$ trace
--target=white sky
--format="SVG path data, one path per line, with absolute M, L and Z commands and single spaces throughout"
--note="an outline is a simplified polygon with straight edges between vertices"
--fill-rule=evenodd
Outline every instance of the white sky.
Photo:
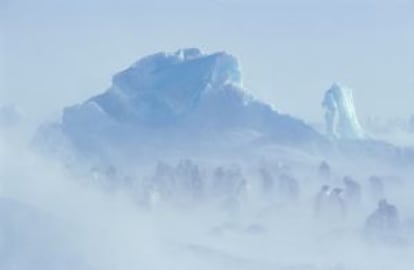
M 144 55 L 162 50 L 175 50 L 181 47 L 199 47 L 208 52 L 225 50 L 237 56 L 241 63 L 245 85 L 254 95 L 271 103 L 279 110 L 310 121 L 322 120 L 320 105 L 323 93 L 333 81 L 338 81 L 354 89 L 354 96 L 360 117 L 379 116 L 384 118 L 403 117 L 413 114 L 414 86 L 414 1 L 351 0 L 309 1 L 288 0 L 284 1 L 200 0 L 151 1 L 115 0 L 0 0 L 0 104 L 14 103 L 22 107 L 28 114 L 40 117 L 59 111 L 62 107 L 85 99 L 106 89 L 110 83 L 111 76 Z

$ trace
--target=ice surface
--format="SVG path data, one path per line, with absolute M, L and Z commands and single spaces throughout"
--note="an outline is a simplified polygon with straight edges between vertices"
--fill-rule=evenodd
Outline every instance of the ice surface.
M 224 86 L 231 84 L 240 85 L 240 73 L 237 61 L 234 57 L 225 53 L 217 53 L 206 56 L 196 49 L 184 49 L 172 54 L 160 53 L 142 59 L 129 68 L 113 76 L 113 86 L 105 93 L 93 98 L 88 102 L 95 102 L 107 113 L 119 121 L 136 122 L 165 123 L 190 112 L 209 90 L 223 90 Z
M 326 92 L 323 100 L 322 105 L 325 110 L 326 127 L 328 136 L 341 139 L 362 139 L 365 137 L 365 133 L 362 128 L 358 119 L 353 98 L 352 90 L 336 83 L 334 83 Z

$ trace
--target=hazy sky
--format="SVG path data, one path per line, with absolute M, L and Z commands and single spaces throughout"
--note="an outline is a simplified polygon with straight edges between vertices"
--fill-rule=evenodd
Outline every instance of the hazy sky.
M 0 21 L 1 25 L 0 46 L 0 104 L 14 103 L 20 106 L 30 115 L 41 117 L 60 110 L 62 106 L 81 101 L 92 95 L 104 91 L 109 85 L 112 74 L 126 67 L 144 55 L 162 50 L 172 51 L 182 47 L 199 47 L 208 52 L 225 50 L 237 56 L 241 62 L 245 86 L 255 95 L 270 102 L 279 110 L 312 121 L 322 121 L 320 105 L 323 93 L 333 81 L 339 81 L 353 89 L 357 108 L 363 119 L 369 116 L 394 117 L 407 117 L 414 112 L 413 104 L 414 98 L 414 1 L 395 1 L 368 0 L 328 1 L 204 0 L 177 0 L 173 1 L 149 0 L 69 0 L 0 0 Z

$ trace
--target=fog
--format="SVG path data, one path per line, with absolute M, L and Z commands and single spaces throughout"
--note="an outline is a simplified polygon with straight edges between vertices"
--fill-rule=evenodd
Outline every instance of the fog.
M 409 1 L 311 1 L 177 0 L 173 1 L 91 0 L 55 1 L 0 0 L 0 270 L 46 270 L 50 269 L 107 270 L 153 269 L 206 270 L 404 270 L 414 266 L 414 166 L 414 121 L 412 109 L 413 16 L 414 4 Z M 336 79 L 356 90 L 352 93 L 335 83 L 323 98 L 323 93 Z M 322 102 L 329 127 L 324 127 Z
M 29 134 L 23 137 L 23 132 L 31 132 L 20 124 L 3 130 L 1 143 L 0 264 L 2 269 L 267 269 L 406 269 L 413 263 L 414 209 L 412 198 L 412 171 L 373 163 L 359 164 L 326 160 L 330 168 L 326 171 L 321 166 L 322 159 L 301 154 L 278 154 L 274 151 L 264 151 L 252 158 L 234 157 L 213 160 L 178 156 L 168 160 L 162 166 L 157 159 L 145 165 L 121 169 L 104 167 L 78 171 L 69 168 L 61 161 L 51 159 L 33 151 Z M 391 235 L 376 235 L 370 238 L 365 226 L 367 217 L 375 210 L 377 202 L 373 197 L 368 179 L 372 174 L 383 178 L 387 200 L 398 207 L 401 223 L 398 231 Z M 343 188 L 342 177 L 349 175 L 361 185 L 361 201 L 355 206 L 347 200 L 346 214 L 340 217 L 334 213 L 322 218 L 315 216 L 315 199 L 322 184 Z M 266 175 L 277 181 L 291 177 L 298 186 L 292 188 L 266 186 Z M 221 189 L 213 184 L 220 167 L 222 183 L 229 183 Z M 185 181 L 198 178 L 204 187 L 199 189 L 193 184 L 189 189 Z M 174 185 L 168 187 L 167 194 L 162 190 L 174 177 Z M 237 182 L 243 186 L 235 189 Z

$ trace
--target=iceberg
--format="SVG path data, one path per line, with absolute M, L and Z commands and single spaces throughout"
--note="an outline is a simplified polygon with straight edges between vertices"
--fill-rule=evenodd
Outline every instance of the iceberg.
M 356 111 L 353 98 L 352 90 L 336 83 L 334 83 L 326 92 L 321 106 L 325 109 L 325 117 L 327 136 L 340 139 L 365 139 L 365 133 L 360 124 Z
M 323 137 L 302 121 L 277 112 L 268 104 L 250 96 L 243 87 L 239 63 L 235 57 L 225 52 L 206 54 L 195 48 L 189 48 L 170 53 L 161 52 L 143 58 L 124 70 L 113 76 L 112 84 L 108 90 L 81 103 L 64 109 L 61 123 L 57 124 L 60 131 L 54 133 L 62 133 L 79 150 L 89 152 L 104 151 L 105 148 L 119 149 L 123 147 L 128 150 L 134 149 L 138 152 L 151 145 L 157 145 L 157 149 L 170 147 L 204 143 L 213 144 L 219 142 L 223 145 L 235 144 L 235 138 L 242 138 L 239 143 L 249 143 L 262 138 L 271 138 L 275 142 L 299 144 Z

